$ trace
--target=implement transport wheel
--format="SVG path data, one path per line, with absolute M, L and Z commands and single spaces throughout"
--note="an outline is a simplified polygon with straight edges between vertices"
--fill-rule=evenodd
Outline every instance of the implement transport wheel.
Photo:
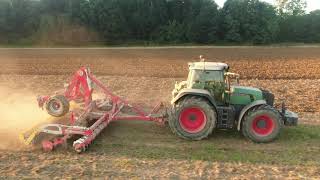
M 65 114 L 69 112 L 69 101 L 62 95 L 58 95 L 49 99 L 47 103 L 46 104 L 46 110 L 51 116 L 58 117 L 64 116 Z
M 270 142 L 276 139 L 279 135 L 283 126 L 283 121 L 280 114 L 277 110 L 272 107 L 267 105 L 264 105 L 249 111 L 247 114 L 244 118 L 242 125 L 242 132 L 245 137 L 253 141 L 254 142 L 261 143 L 265 143 Z
M 176 103 L 169 117 L 169 125 L 174 134 L 175 134 L 182 138 L 192 140 L 200 140 L 207 137 L 211 134 L 216 124 L 216 113 L 214 107 L 205 99 L 200 97 L 193 96 L 187 97 L 183 99 Z

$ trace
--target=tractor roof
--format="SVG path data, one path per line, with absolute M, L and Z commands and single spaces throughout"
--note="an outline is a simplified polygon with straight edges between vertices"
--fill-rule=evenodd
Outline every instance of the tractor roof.
M 228 70 L 229 68 L 229 66 L 227 64 L 218 62 L 191 62 L 193 63 L 189 63 L 189 69 L 192 70 L 194 69 L 199 70 Z

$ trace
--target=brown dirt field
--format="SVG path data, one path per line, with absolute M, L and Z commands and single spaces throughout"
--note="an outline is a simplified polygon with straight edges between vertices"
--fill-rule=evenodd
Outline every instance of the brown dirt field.
M 101 49 L 0 49 L 0 62 L 3 68 L 0 74 L 0 87 L 7 90 L 5 94 L 1 94 L 0 101 L 8 103 L 3 105 L 15 104 L 17 109 L 26 107 L 20 106 L 18 102 L 30 103 L 33 96 L 41 94 L 50 94 L 62 87 L 64 82 L 68 81 L 73 72 L 83 65 L 87 66 L 116 94 L 126 98 L 136 104 L 144 104 L 149 108 L 161 101 L 170 102 L 171 92 L 175 82 L 185 79 L 187 74 L 187 63 L 193 59 L 197 60 L 200 54 L 204 55 L 208 60 L 226 62 L 231 66 L 231 70 L 240 74 L 242 79 L 240 84 L 268 89 L 275 93 L 277 106 L 284 98 L 289 109 L 298 112 L 303 124 L 320 124 L 320 93 L 319 87 L 320 81 L 320 48 L 270 48 L 266 47 L 252 48 L 231 48 L 169 48 L 125 49 L 121 48 Z M 41 178 L 80 177 L 87 178 L 91 177 L 126 178 L 180 178 L 184 179 L 189 178 L 269 178 L 275 179 L 290 178 L 320 178 L 319 167 L 300 164 L 295 165 L 259 163 L 258 165 L 247 162 L 240 163 L 204 160 L 160 159 L 137 158 L 119 154 L 114 156 L 98 151 L 89 152 L 78 156 L 70 150 L 61 150 L 48 154 L 35 150 L 22 149 L 14 143 L 8 142 L 6 147 L 0 147 L 0 176 L 15 178 Z M 13 111 L 21 114 L 16 116 L 27 121 L 31 121 L 32 117 L 25 116 L 25 111 Z M 0 121 L 5 124 L 0 130 L 6 133 L 6 120 L 3 116 Z M 136 135 L 146 127 L 134 126 Z M 13 137 L 0 132 L 0 140 Z M 32 109 L 34 116 L 38 118 L 43 116 L 37 111 Z M 167 142 L 159 146 L 177 146 Z M 152 151 L 152 146 L 148 145 L 146 151 Z M 111 138 L 123 138 L 121 134 Z M 155 137 L 160 134 L 170 132 L 160 131 Z M 271 149 L 274 150 L 278 147 L 271 145 Z M 151 131 L 147 136 L 154 136 Z M 25 92 L 27 98 L 22 98 Z M 152 139 L 146 143 L 153 143 Z M 122 140 L 115 142 L 121 144 Z M 238 144 L 234 140 L 232 144 Z
M 243 79 L 320 79 L 320 48 L 293 48 L 269 48 L 265 47 L 263 48 L 173 48 L 125 49 L 121 48 L 107 49 L 29 49 L 0 49 L 0 62 L 7 67 L 1 71 L 1 74 L 18 74 L 23 75 L 27 74 L 38 75 L 62 75 L 69 74 L 82 65 L 90 66 L 93 72 L 98 75 L 117 75 L 159 77 L 185 77 L 187 70 L 187 62 L 194 60 L 198 61 L 199 54 L 203 55 L 210 61 L 221 61 L 230 64 L 232 71 L 240 73 Z

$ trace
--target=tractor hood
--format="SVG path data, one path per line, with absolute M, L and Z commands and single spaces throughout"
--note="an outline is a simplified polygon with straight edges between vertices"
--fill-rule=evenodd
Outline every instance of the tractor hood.
M 262 91 L 260 89 L 251 87 L 239 86 L 231 86 L 231 91 L 232 93 L 230 99 L 230 103 L 232 104 L 236 104 L 245 105 L 249 104 L 254 101 L 263 99 Z
M 233 91 L 234 92 L 243 93 L 256 94 L 260 94 L 262 97 L 262 91 L 260 89 L 252 87 L 240 86 L 231 86 L 231 87 Z

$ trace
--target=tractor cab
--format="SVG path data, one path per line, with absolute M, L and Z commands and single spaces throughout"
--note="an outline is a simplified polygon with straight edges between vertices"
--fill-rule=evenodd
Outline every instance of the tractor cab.
M 225 73 L 228 71 L 229 67 L 228 65 L 224 63 L 208 62 L 192 62 L 194 63 L 189 63 L 189 73 L 187 81 L 187 87 L 189 88 L 193 88 L 197 87 L 204 88 L 206 85 L 211 84 L 215 84 L 224 86 L 225 84 Z
M 195 89 L 204 89 L 210 92 L 210 93 L 215 99 L 219 105 L 224 105 L 230 101 L 230 96 L 234 89 L 231 85 L 233 79 L 236 79 L 238 85 L 239 83 L 239 75 L 237 74 L 228 72 L 229 68 L 228 64 L 223 63 L 211 62 L 206 62 L 197 62 L 189 63 L 189 73 L 188 78 L 186 82 L 186 88 Z
M 198 90 L 202 89 L 208 91 L 215 100 L 218 105 L 224 106 L 229 104 L 232 93 L 235 89 L 230 85 L 233 84 L 233 79 L 235 79 L 237 83 L 235 84 L 239 84 L 239 76 L 238 74 L 227 72 L 229 71 L 229 67 L 227 64 L 218 62 L 205 62 L 202 57 L 200 62 L 195 62 L 189 63 L 189 72 L 187 80 L 176 84 L 174 89 L 172 93 L 175 98 L 180 91 L 180 90 L 185 89 L 194 89 L 192 90 L 198 89 Z

